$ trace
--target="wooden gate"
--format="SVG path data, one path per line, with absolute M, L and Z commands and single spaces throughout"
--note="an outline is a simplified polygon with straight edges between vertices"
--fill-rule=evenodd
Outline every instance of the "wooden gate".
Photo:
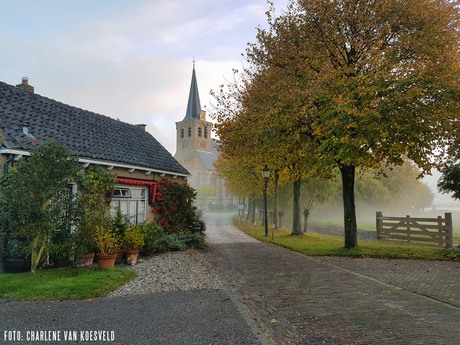
M 445 246 L 447 248 L 453 248 L 453 238 L 452 213 L 445 213 L 445 217 L 438 216 L 437 218 L 413 218 L 408 215 L 405 217 L 391 217 L 383 216 L 382 212 L 376 212 L 376 221 L 377 237 L 378 239 L 387 238 L 405 240 L 409 243 L 413 241 L 437 243 L 441 246 Z

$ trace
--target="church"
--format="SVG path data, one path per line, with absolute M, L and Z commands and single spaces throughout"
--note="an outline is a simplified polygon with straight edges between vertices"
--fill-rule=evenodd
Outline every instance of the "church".
M 188 184 L 197 191 L 197 197 L 196 201 L 198 209 L 207 210 L 230 210 L 235 208 L 234 197 L 228 193 L 225 187 L 224 181 L 220 179 L 213 164 L 218 159 L 218 141 L 211 138 L 212 128 L 212 123 L 206 120 L 206 112 L 201 109 L 195 66 L 193 65 L 192 75 L 189 96 L 185 116 L 182 121 L 176 122 L 176 151 L 174 158 L 184 167 L 189 171 Z

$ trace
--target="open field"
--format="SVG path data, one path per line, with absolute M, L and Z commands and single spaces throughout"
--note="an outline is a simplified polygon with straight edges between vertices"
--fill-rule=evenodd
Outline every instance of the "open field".
M 440 216 L 444 217 L 444 213 L 448 212 L 452 213 L 453 225 L 453 231 L 454 243 L 459 244 L 460 242 L 460 212 L 455 210 L 431 210 L 423 212 L 407 211 L 402 211 L 398 212 L 392 211 L 387 211 L 383 210 L 383 214 L 386 216 L 401 217 L 408 215 L 413 217 L 430 218 L 434 218 Z M 343 228 L 343 219 L 342 212 L 334 212 L 320 211 L 316 212 L 313 209 L 309 222 L 313 223 L 325 224 Z M 357 214 L 357 222 L 359 230 L 370 231 L 376 232 L 376 217 L 375 213 L 369 212 L 367 213 Z M 284 223 L 288 226 L 291 223 Z

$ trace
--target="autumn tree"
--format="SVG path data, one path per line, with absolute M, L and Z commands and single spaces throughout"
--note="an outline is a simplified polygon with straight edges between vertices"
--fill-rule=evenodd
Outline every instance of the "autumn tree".
M 315 170 L 329 172 L 336 168 L 340 171 L 343 191 L 345 247 L 350 248 L 357 246 L 357 233 L 354 190 L 356 168 L 378 168 L 387 164 L 399 165 L 408 156 L 424 173 L 441 164 L 445 146 L 449 142 L 453 123 L 458 120 L 459 78 L 459 18 L 458 1 L 397 0 L 299 0 L 292 2 L 281 16 L 275 17 L 273 10 L 268 13 L 269 29 L 259 29 L 256 43 L 249 45 L 246 55 L 253 82 L 265 75 L 267 85 L 276 85 L 257 94 L 245 93 L 249 99 L 266 100 L 274 109 L 265 113 L 265 120 L 259 130 L 281 139 L 273 141 L 272 148 L 278 148 L 289 137 L 296 142 L 295 156 L 314 156 Z
M 293 218 L 294 222 L 292 234 L 298 235 L 302 234 L 300 223 L 300 181 L 309 170 L 305 167 L 314 161 L 314 157 L 299 149 L 306 144 L 293 128 L 300 128 L 301 124 L 296 124 L 295 115 L 298 111 L 295 93 L 289 91 L 284 79 L 277 75 L 278 71 L 274 69 L 261 73 L 256 69 L 247 69 L 237 74 L 240 80 L 222 87 L 219 93 L 214 94 L 218 104 L 214 109 L 214 116 L 218 121 L 216 127 L 221 143 L 220 149 L 221 161 L 216 164 L 218 172 L 231 166 L 234 172 L 232 176 L 226 176 L 227 181 L 235 179 L 236 171 L 249 169 L 257 174 L 256 180 L 261 192 L 263 183 L 260 177 L 260 171 L 264 165 L 268 166 L 272 172 L 274 201 L 273 206 L 276 225 L 278 182 L 288 178 L 293 184 Z M 241 171 L 242 175 L 249 173 Z M 291 117 L 292 121 L 286 118 Z

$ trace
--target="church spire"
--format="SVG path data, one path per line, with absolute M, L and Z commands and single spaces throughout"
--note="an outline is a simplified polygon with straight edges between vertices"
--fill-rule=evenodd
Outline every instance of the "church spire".
M 199 96 L 197 83 L 195 71 L 195 59 L 193 59 L 193 64 L 192 77 L 187 108 L 185 117 L 182 121 L 196 119 L 200 119 L 201 110 L 201 106 Z

